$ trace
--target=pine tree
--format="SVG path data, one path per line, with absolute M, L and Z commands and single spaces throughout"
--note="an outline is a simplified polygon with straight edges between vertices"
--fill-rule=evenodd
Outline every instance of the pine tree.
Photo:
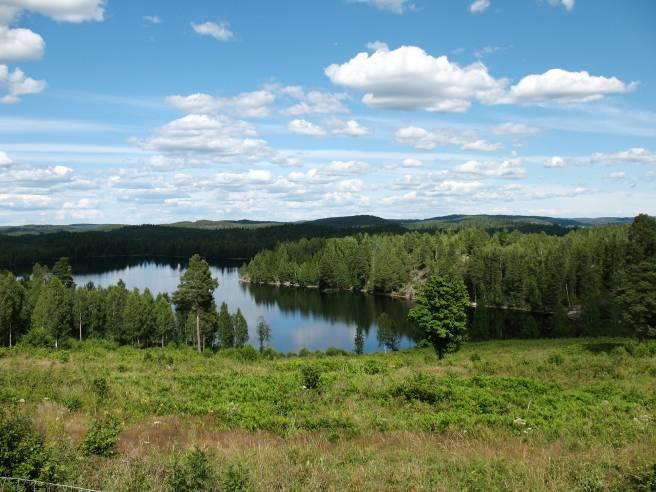
M 52 275 L 58 278 L 64 286 L 66 288 L 70 288 L 74 286 L 73 274 L 71 265 L 68 258 L 62 256 L 53 266 L 52 271 Z
M 272 332 L 270 327 L 261 315 L 258 319 L 256 327 L 256 331 L 259 343 L 259 351 L 263 353 L 265 344 L 269 342 L 271 338 Z
M 222 348 L 229 348 L 234 346 L 235 340 L 235 336 L 232 318 L 228 310 L 227 304 L 225 302 L 221 304 L 217 322 L 217 338 L 219 343 Z
M 218 282 L 211 274 L 208 263 L 198 255 L 194 254 L 190 259 L 188 268 L 182 275 L 177 289 L 173 296 L 173 301 L 177 308 L 183 311 L 193 311 L 196 319 L 196 336 L 198 352 L 202 351 L 200 324 L 200 318 L 201 312 L 209 309 L 213 303 L 213 292 L 218 286 Z

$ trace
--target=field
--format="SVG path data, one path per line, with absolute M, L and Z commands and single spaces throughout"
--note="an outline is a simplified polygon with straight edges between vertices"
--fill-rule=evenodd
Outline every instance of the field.
M 656 346 L 626 339 L 597 339 L 524 340 L 472 343 L 441 361 L 428 349 L 358 356 L 334 352 L 281 357 L 271 351 L 260 355 L 249 347 L 199 355 L 187 348 L 135 349 L 88 341 L 59 351 L 18 348 L 0 350 L 0 397 L 5 423 L 24 414 L 45 437 L 46 475 L 56 481 L 107 490 L 191 490 L 199 488 L 237 490 L 653 490 L 656 467 Z M 112 451 L 113 435 L 119 437 Z

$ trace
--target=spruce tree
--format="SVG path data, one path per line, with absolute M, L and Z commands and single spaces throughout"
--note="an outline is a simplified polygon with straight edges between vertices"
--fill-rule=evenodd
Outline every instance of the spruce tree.
M 247 322 L 242 313 L 239 307 L 236 312 L 233 316 L 232 321 L 234 330 L 235 342 L 235 347 L 242 347 L 248 342 L 249 338 L 248 326 Z

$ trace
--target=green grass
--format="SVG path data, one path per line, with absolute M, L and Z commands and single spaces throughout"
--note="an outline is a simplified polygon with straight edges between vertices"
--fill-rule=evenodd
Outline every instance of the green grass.
M 630 480 L 656 461 L 656 346 L 619 339 L 563 339 L 471 343 L 440 362 L 427 348 L 384 354 L 262 358 L 247 349 L 199 354 L 188 348 L 138 349 L 88 342 L 62 352 L 4 348 L 0 353 L 0 404 L 13 412 L 26 413 L 42 432 L 67 482 L 108 490 L 167 489 L 167 481 L 182 454 L 196 446 L 205 451 L 219 483 L 242 483 L 255 490 L 630 490 Z M 106 417 L 122 422 L 116 454 L 106 458 L 85 456 L 81 446 L 90 427 Z

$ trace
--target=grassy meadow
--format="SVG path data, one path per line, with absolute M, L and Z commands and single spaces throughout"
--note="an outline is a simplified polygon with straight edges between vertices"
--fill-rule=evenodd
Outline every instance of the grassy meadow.
M 382 354 L 352 355 L 336 350 L 282 357 L 272 351 L 260 355 L 250 347 L 198 354 L 189 348 L 139 349 L 89 341 L 56 351 L 22 348 L 0 349 L 0 400 L 4 422 L 27 418 L 44 438 L 45 475 L 54 481 L 105 490 L 562 490 L 655 490 L 656 467 L 656 345 L 621 339 L 575 339 L 493 341 L 466 344 L 461 351 L 439 361 L 430 348 Z

